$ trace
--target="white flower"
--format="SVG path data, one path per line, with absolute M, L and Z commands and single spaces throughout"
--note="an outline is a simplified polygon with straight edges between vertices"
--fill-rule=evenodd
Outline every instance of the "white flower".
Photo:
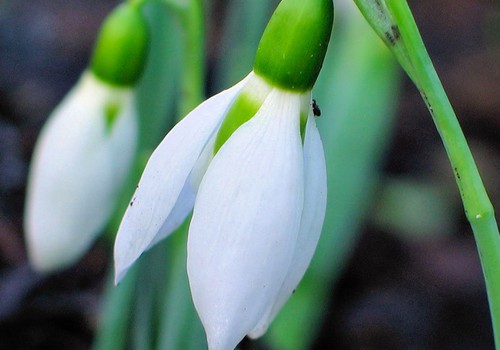
M 26 204 L 25 225 L 28 252 L 31 262 L 36 269 L 46 271 L 57 269 L 73 263 L 84 254 L 108 220 L 114 208 L 115 199 L 134 157 L 137 134 L 132 88 L 112 87 L 99 80 L 91 72 L 85 72 L 77 84 L 51 115 L 42 131 L 34 151 L 29 179 Z
M 115 246 L 116 281 L 120 280 L 138 257 L 145 251 L 180 225 L 194 206 L 188 239 L 188 274 L 193 300 L 206 331 L 210 350 L 233 349 L 246 334 L 256 338 L 264 333 L 270 322 L 291 294 L 305 272 L 314 252 L 322 226 L 326 203 L 326 172 L 322 145 L 311 108 L 311 92 L 297 93 L 274 87 L 252 72 L 245 80 L 233 87 L 207 100 L 190 113 L 169 133 L 151 156 L 133 198 L 121 224 Z M 215 153 L 214 144 L 221 125 L 236 98 L 243 95 L 260 105 L 256 114 L 240 126 Z

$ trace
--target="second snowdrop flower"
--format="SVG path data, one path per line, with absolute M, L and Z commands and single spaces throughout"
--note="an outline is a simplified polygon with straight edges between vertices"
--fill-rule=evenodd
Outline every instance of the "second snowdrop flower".
M 178 227 L 193 209 L 188 240 L 188 275 L 194 303 L 205 328 L 210 350 L 232 350 L 244 336 L 258 337 L 263 334 L 274 317 L 298 284 L 311 260 L 321 231 L 326 205 L 326 172 L 322 145 L 313 115 L 311 91 L 321 68 L 330 36 L 333 20 L 333 5 L 331 0 L 282 0 L 266 29 L 259 45 L 253 70 L 242 82 L 204 102 L 174 127 L 151 156 L 120 227 L 115 245 L 116 282 L 120 280 L 141 254 Z
M 82 75 L 76 85 L 50 116 L 40 135 L 34 151 L 27 192 L 25 219 L 26 241 L 31 264 L 38 270 L 47 272 L 66 267 L 76 261 L 85 253 L 109 219 L 115 207 L 115 200 L 135 155 L 137 132 L 136 107 L 134 100 L 134 86 L 142 74 L 148 50 L 149 36 L 147 25 L 138 7 L 132 4 L 123 4 L 110 14 L 103 26 L 94 51 L 91 65 Z

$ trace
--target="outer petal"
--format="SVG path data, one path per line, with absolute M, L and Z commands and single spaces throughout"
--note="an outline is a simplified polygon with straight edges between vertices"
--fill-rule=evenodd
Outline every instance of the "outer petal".
M 299 233 L 291 265 L 288 272 L 275 303 L 269 313 L 264 317 L 256 328 L 248 335 L 254 339 L 264 334 L 269 325 L 281 308 L 291 295 L 305 273 L 315 251 L 321 232 L 325 214 L 327 199 L 327 186 L 326 167 L 323 148 L 319 133 L 313 116 L 309 116 L 306 127 L 304 146 L 304 177 L 305 181 L 304 204 Z
M 119 282 L 126 272 L 139 256 L 154 243 L 171 233 L 185 218 L 193 207 L 195 190 L 188 180 L 190 173 L 210 138 L 220 123 L 227 109 L 248 78 L 238 84 L 205 101 L 189 114 L 171 130 L 150 157 L 131 202 L 122 220 L 115 243 L 115 281 Z
M 195 206 L 188 237 L 188 273 L 193 300 L 206 331 L 210 350 L 232 350 L 238 343 L 257 323 L 274 302 L 288 270 L 291 260 L 299 228 L 303 201 L 303 162 L 299 123 L 300 96 L 273 89 L 257 114 L 235 132 L 214 157 L 201 183 Z
M 46 271 L 62 267 L 76 261 L 88 248 L 109 218 L 113 209 L 116 194 L 133 158 L 137 129 L 134 112 L 132 91 L 128 89 L 118 89 L 110 87 L 99 81 L 91 73 L 85 73 L 73 90 L 53 113 L 41 134 L 34 152 L 27 193 L 25 223 L 28 251 L 31 261 L 35 268 Z M 105 125 L 104 109 L 108 102 L 120 108 L 112 127 Z

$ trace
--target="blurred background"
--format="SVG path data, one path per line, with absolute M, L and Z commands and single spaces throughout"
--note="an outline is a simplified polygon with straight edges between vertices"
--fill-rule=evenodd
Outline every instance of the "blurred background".
M 464 215 L 460 199 L 447 158 L 436 130 L 418 92 L 401 72 L 397 78 L 397 88 L 390 98 L 395 116 L 393 124 L 388 126 L 386 151 L 381 155 L 373 195 L 368 202 L 355 236 L 334 280 L 328 285 L 328 303 L 322 306 L 324 313 L 309 349 L 494 349 L 484 283 L 472 233 Z M 44 277 L 31 270 L 26 258 L 22 227 L 26 180 L 31 154 L 40 128 L 53 109 L 76 81 L 87 64 L 99 26 L 106 15 L 119 2 L 108 0 L 0 0 L 0 349 L 91 349 L 99 316 L 107 269 L 110 265 L 109 244 L 105 239 L 99 240 L 81 262 L 67 270 Z M 494 0 L 414 0 L 409 2 L 429 52 L 464 130 L 494 206 L 500 209 L 500 3 Z M 219 71 L 227 49 L 223 35 L 231 2 L 222 0 L 207 1 L 207 95 L 222 87 Z M 275 349 L 265 339 L 255 342 L 245 341 L 241 346 L 246 349 Z M 328 123 L 328 116 L 324 107 L 320 123 Z M 326 98 L 317 101 L 321 107 L 327 104 Z

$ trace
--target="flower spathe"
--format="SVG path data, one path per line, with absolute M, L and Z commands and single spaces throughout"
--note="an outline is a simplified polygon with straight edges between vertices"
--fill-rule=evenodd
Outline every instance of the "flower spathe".
M 195 306 L 205 328 L 210 350 L 233 349 L 246 334 L 256 338 L 263 334 L 271 321 L 298 284 L 309 264 L 318 241 L 324 217 L 326 202 L 326 172 L 322 145 L 312 112 L 310 91 L 299 93 L 285 90 L 270 84 L 252 72 L 248 77 L 233 87 L 207 100 L 184 118 L 165 138 L 150 158 L 135 194 L 121 223 L 115 246 L 116 281 L 119 281 L 141 253 L 169 234 L 193 211 L 188 237 L 188 277 Z M 257 112 L 234 131 L 217 151 L 214 146 L 220 127 L 237 98 L 243 95 L 260 105 Z
M 74 262 L 84 254 L 108 220 L 113 210 L 117 193 L 121 186 L 134 157 L 137 134 L 137 128 L 132 88 L 124 88 L 114 87 L 100 80 L 87 70 L 81 77 L 78 83 L 59 105 L 49 118 L 40 135 L 34 151 L 28 183 L 25 217 L 25 229 L 28 252 L 31 264 L 39 271 L 50 271 L 64 267 Z

